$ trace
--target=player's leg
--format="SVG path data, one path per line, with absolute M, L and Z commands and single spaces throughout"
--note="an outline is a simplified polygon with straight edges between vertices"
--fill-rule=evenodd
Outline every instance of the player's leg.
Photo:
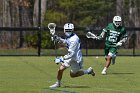
M 110 64 L 110 56 L 108 56 L 109 51 L 110 47 L 106 46 L 105 47 L 104 51 L 105 55 L 105 58 L 106 62 L 104 67 L 101 73 L 101 74 L 106 75 L 107 73 L 107 69 Z
M 111 57 L 110 52 L 107 57 L 107 60 L 105 66 L 106 67 L 108 68 L 110 66 L 111 62 L 112 55 Z
M 105 55 L 105 59 L 107 62 L 107 55 Z
M 104 75 L 108 74 L 107 73 L 107 70 L 110 65 L 111 61 L 111 56 L 109 54 L 107 57 L 107 62 L 106 60 L 105 66 L 101 73 Z
M 114 47 L 110 49 L 110 53 L 112 53 L 110 55 L 112 60 L 110 61 L 112 61 L 112 65 L 115 64 L 116 56 L 117 52 L 117 48 Z
M 115 54 L 116 56 L 117 49 L 113 47 L 114 48 L 109 48 L 109 53 L 108 54 L 106 63 L 104 68 L 102 72 L 103 75 L 107 74 L 107 70 L 109 67 L 111 63 L 111 59 L 116 57 Z M 114 58 L 114 60 L 115 60 L 115 59 Z
M 85 74 L 92 74 L 90 75 L 95 76 L 95 74 L 92 67 L 90 67 L 86 70 L 80 70 L 82 67 L 82 62 L 80 63 L 75 62 L 77 61 L 72 61 L 71 64 L 71 68 L 70 75 L 72 78 L 81 76 Z
M 61 86 L 61 81 L 63 73 L 66 68 L 70 67 L 70 65 L 71 59 L 67 59 L 69 60 L 64 60 L 63 64 L 62 62 L 58 70 L 57 76 L 57 80 L 56 83 L 49 87 L 52 88 L 56 88 Z
M 116 58 L 116 54 L 115 53 L 112 57 L 112 65 L 116 64 L 115 63 Z
M 55 84 L 51 85 L 50 88 L 56 88 L 61 86 L 61 81 L 63 73 L 66 68 L 65 66 L 61 65 L 58 70 L 57 76 L 57 80 Z

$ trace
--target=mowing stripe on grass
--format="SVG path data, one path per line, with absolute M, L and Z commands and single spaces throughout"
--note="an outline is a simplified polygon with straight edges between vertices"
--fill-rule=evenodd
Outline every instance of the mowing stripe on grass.
M 76 93 L 78 92 L 73 92 L 65 90 L 61 90 L 57 88 L 45 88 L 49 90 L 50 90 L 63 92 L 66 93 Z
M 128 93 L 137 93 L 132 91 L 127 91 L 119 89 L 108 88 L 102 87 L 97 87 L 93 86 L 81 85 L 71 84 L 67 86 L 62 87 L 65 88 L 94 88 L 100 90 L 106 90 L 119 92 Z

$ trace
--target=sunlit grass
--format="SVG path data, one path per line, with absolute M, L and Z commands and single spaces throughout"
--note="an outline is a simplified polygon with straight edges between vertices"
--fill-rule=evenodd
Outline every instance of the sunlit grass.
M 12 56 L 8 57 L 4 56 L 5 57 L 0 57 L 0 93 L 140 93 L 140 88 L 139 90 L 140 84 L 140 76 L 139 72 L 140 64 L 139 59 L 140 61 L 140 57 L 119 57 L 116 59 L 116 63 L 115 65 L 111 65 L 108 71 L 108 75 L 101 75 L 101 72 L 104 66 L 105 61 L 104 58 L 105 57 L 101 57 L 97 58 L 93 56 L 89 57 L 84 57 L 84 69 L 86 69 L 91 66 L 92 68 L 93 66 L 95 73 L 96 71 L 96 75 L 97 76 L 93 77 L 90 75 L 86 75 L 76 78 L 70 78 L 69 73 L 70 69 L 67 69 L 64 73 L 62 81 L 62 85 L 61 88 L 53 89 L 51 89 L 48 87 L 56 82 L 56 76 L 59 65 L 54 64 L 54 56 L 32 57 L 24 57 L 26 56 L 16 57 L 17 56 L 12 57 Z

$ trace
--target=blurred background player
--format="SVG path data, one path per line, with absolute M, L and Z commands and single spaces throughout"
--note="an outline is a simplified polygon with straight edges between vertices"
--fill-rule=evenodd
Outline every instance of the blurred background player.
M 57 79 L 56 83 L 50 86 L 50 88 L 56 88 L 61 86 L 61 81 L 63 73 L 63 71 L 69 67 L 71 67 L 70 74 L 71 77 L 76 77 L 81 76 L 85 74 L 91 74 L 93 77 L 95 74 L 92 67 L 90 67 L 86 70 L 79 70 L 82 68 L 83 60 L 81 49 L 81 46 L 79 37 L 73 32 L 74 30 L 74 25 L 71 23 L 66 23 L 64 26 L 64 32 L 66 36 L 66 39 L 62 39 L 62 38 L 57 36 L 56 34 L 53 38 L 53 39 L 60 43 L 62 43 L 66 45 L 68 52 L 65 56 L 58 58 L 55 59 L 55 63 L 57 64 L 60 63 L 60 67 L 59 67 L 57 75 Z
M 109 67 L 111 63 L 112 60 L 112 64 L 115 64 L 116 54 L 117 54 L 117 50 L 121 45 L 122 47 L 122 44 L 126 42 L 127 38 L 127 34 L 124 26 L 122 26 L 122 18 L 119 16 L 114 16 L 113 21 L 113 23 L 109 23 L 102 31 L 101 34 L 96 38 L 100 40 L 101 39 L 105 37 L 106 38 L 105 43 L 105 49 L 104 47 L 105 55 L 106 63 L 104 68 L 101 73 L 102 74 L 104 75 L 107 74 L 107 70 Z
M 94 37 L 91 38 L 100 40 L 104 38 L 105 36 L 105 47 L 104 49 L 106 62 L 105 66 L 101 73 L 101 74 L 105 75 L 107 74 L 107 70 L 109 67 L 111 63 L 112 60 L 112 64 L 115 64 L 116 54 L 117 54 L 117 50 L 121 45 L 122 47 L 122 44 L 126 42 L 127 38 L 127 34 L 125 29 L 126 28 L 122 26 L 122 18 L 119 16 L 114 16 L 113 21 L 113 23 L 110 23 L 104 28 L 99 36 L 95 36 L 94 35 L 94 34 L 90 32 L 91 33 L 87 32 L 90 34 L 93 36 L 94 36 Z

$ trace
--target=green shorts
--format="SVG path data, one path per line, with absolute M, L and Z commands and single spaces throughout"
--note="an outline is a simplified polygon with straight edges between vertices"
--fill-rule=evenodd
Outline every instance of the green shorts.
M 106 55 L 107 57 L 109 52 L 113 54 L 116 54 L 117 52 L 117 47 L 113 47 L 105 46 L 104 53 L 105 53 L 105 57 Z

